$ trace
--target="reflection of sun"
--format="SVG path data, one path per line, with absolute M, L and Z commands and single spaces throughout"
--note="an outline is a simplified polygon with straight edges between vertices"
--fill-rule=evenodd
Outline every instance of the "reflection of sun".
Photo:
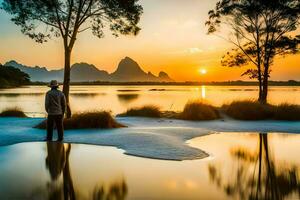
M 203 75 L 207 73 L 207 70 L 205 69 L 199 69 L 199 73 Z

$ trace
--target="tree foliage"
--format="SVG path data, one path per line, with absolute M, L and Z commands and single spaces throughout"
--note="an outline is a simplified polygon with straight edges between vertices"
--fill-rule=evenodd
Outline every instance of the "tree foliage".
M 2 66 L 0 63 L 0 88 L 10 87 L 14 87 L 19 86 L 30 83 L 30 79 L 29 75 L 16 68 L 8 66 Z
M 137 4 L 137 0 L 3 0 L 2 8 L 13 16 L 12 20 L 16 25 L 20 26 L 23 33 L 36 41 L 41 43 L 46 42 L 53 37 L 63 37 L 71 40 L 75 36 L 75 40 L 77 34 L 86 30 L 90 30 L 96 36 L 100 38 L 104 36 L 103 30 L 107 25 L 116 37 L 120 34 L 136 34 L 141 30 L 137 25 L 140 19 L 140 16 L 142 12 L 142 7 Z
M 208 33 L 210 34 L 218 32 L 222 28 L 229 32 L 227 40 L 232 43 L 235 47 L 222 58 L 222 66 L 239 67 L 252 64 L 252 67 L 241 75 L 247 75 L 252 79 L 258 79 L 260 86 L 260 99 L 266 100 L 267 90 L 267 84 L 271 71 L 271 67 L 275 57 L 298 53 L 299 51 L 300 36 L 295 34 L 299 25 L 300 13 L 300 0 L 274 0 L 270 1 L 262 0 L 219 0 L 214 10 L 209 11 L 209 20 L 205 23 L 208 27 Z

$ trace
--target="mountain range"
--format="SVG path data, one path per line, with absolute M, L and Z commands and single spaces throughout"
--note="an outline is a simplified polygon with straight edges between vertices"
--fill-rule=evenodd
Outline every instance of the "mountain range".
M 71 82 L 92 82 L 96 81 L 119 82 L 171 82 L 175 81 L 168 76 L 168 74 L 162 71 L 156 76 L 150 72 L 146 73 L 139 65 L 139 64 L 129 57 L 126 57 L 119 62 L 117 69 L 113 73 L 109 73 L 105 70 L 101 70 L 94 66 L 94 65 L 82 62 L 83 63 L 76 63 L 71 66 Z M 24 72 L 28 74 L 33 82 L 39 81 L 40 82 L 47 82 L 51 80 L 55 80 L 62 81 L 64 69 L 53 70 L 49 70 L 45 67 L 41 67 L 37 66 L 33 67 L 24 65 L 12 60 L 13 61 L 6 62 L 3 66 L 9 66 L 17 68 Z

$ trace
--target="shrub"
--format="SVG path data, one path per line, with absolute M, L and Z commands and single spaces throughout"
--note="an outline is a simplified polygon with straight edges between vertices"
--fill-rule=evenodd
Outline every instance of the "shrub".
M 274 119 L 277 120 L 286 120 L 293 121 L 300 120 L 300 107 L 299 105 L 295 105 L 286 103 L 282 104 L 281 104 L 277 106 L 276 107 L 274 113 Z
M 214 120 L 220 118 L 220 116 L 216 108 L 212 106 L 207 104 L 200 101 L 191 101 L 186 104 L 182 113 L 180 113 L 178 117 L 181 119 L 188 120 Z
M 80 113 L 72 115 L 72 117 L 68 119 L 66 117 L 64 120 L 64 129 L 68 130 L 69 129 L 94 129 L 101 128 L 99 129 L 118 128 L 125 127 L 125 126 L 119 123 L 113 118 L 109 112 L 103 111 L 99 111 L 101 112 L 88 112 Z M 44 129 L 46 129 L 46 120 L 36 126 L 35 128 Z
M 158 118 L 162 116 L 162 112 L 160 111 L 159 107 L 152 105 L 145 105 L 147 106 L 138 107 L 129 109 L 124 113 L 117 115 L 120 116 L 132 116 L 147 117 Z
M 268 119 L 272 118 L 273 114 L 274 106 L 272 106 L 268 104 L 262 104 L 256 101 L 246 100 L 244 101 L 235 101 L 228 105 L 223 105 L 222 107 L 226 114 L 231 117 L 235 119 L 244 120 L 261 120 Z
M 16 107 L 17 108 L 10 108 L 6 109 L 0 113 L 0 117 L 18 117 L 23 118 L 27 117 L 25 113 L 20 109 Z

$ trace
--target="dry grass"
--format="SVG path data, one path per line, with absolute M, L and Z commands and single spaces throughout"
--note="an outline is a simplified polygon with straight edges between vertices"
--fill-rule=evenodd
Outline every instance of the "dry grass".
M 242 120 L 263 120 L 272 118 L 274 109 L 273 106 L 267 104 L 265 105 L 260 103 L 256 101 L 249 100 L 246 100 L 242 101 L 234 101 L 230 104 L 226 105 L 223 105 L 222 108 L 227 115 L 235 119 Z
M 8 108 L 3 111 L 0 113 L 0 117 L 18 117 L 23 118 L 27 117 L 25 113 L 19 108 L 15 107 L 16 108 Z
M 147 106 L 138 107 L 129 109 L 124 113 L 118 115 L 118 116 L 123 116 L 121 117 L 128 116 L 147 117 L 156 118 L 160 118 L 162 116 L 162 112 L 161 112 L 159 107 L 152 105 L 145 105 Z
M 66 130 L 71 129 L 103 129 L 118 128 L 125 127 L 125 126 L 119 123 L 113 118 L 109 112 L 104 111 L 101 111 L 97 112 L 87 112 L 74 114 L 70 119 L 64 119 L 64 127 Z M 46 121 L 41 122 L 43 123 L 38 124 L 35 128 L 44 129 L 46 129 Z
M 214 120 L 220 118 L 220 116 L 216 108 L 210 105 L 200 101 L 190 101 L 185 105 L 184 109 L 178 116 L 178 118 L 185 120 L 192 120 L 196 121 L 207 120 Z
M 272 117 L 276 120 L 282 120 L 295 121 L 300 120 L 300 106 L 292 104 L 285 103 L 277 106 L 275 106 L 274 113 L 274 117 Z

